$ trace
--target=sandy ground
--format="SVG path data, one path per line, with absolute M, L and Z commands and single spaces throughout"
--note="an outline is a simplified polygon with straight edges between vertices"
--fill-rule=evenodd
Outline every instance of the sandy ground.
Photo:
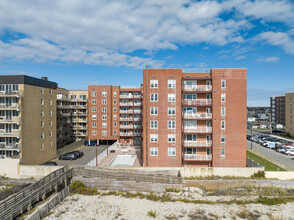
M 224 204 L 216 204 L 212 205 L 206 204 L 195 204 L 179 202 L 157 202 L 144 199 L 135 198 L 131 199 L 118 196 L 88 196 L 75 194 L 66 198 L 58 207 L 54 208 L 46 218 L 46 220 L 59 219 L 70 220 L 81 219 L 86 220 L 103 219 L 123 219 L 127 220 L 132 219 L 136 219 L 140 220 L 153 218 L 148 216 L 148 212 L 151 211 L 156 212 L 156 219 L 261 219 L 294 219 L 294 203 L 282 204 L 284 205 L 267 206 L 260 204 L 237 205 L 237 204 L 228 205 Z M 215 201 L 218 199 L 227 200 L 229 199 L 221 196 L 220 196 L 218 197 L 205 197 Z

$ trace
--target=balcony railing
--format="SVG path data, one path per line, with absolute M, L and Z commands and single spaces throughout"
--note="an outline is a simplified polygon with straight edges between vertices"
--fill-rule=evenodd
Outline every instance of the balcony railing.
M 212 160 L 212 156 L 211 154 L 207 155 L 190 154 L 189 154 L 184 154 L 184 160 L 200 161 L 208 161 Z
M 142 133 L 134 133 L 134 136 L 142 136 Z
M 212 127 L 184 127 L 184 132 L 187 133 L 208 133 L 212 132 Z
M 133 102 L 123 103 L 121 101 L 120 106 L 133 106 Z
M 120 129 L 132 129 L 135 127 L 132 125 L 120 125 Z
M 134 103 L 134 106 L 141 106 L 143 104 L 141 103 Z
M 5 116 L 0 116 L 0 123 L 6 123 L 13 124 L 15 123 L 19 125 L 21 121 L 21 117 L 20 116 L 14 117 L 9 118 Z
M 210 85 L 203 85 L 191 86 L 185 85 L 184 87 L 184 91 L 201 91 L 208 92 L 212 90 L 212 86 Z
M 212 113 L 193 113 L 195 114 L 184 113 L 184 119 L 211 119 L 212 117 Z
M 135 96 L 131 95 L 120 95 L 120 98 L 126 98 L 129 99 L 127 98 L 131 99 Z
M 212 141 L 201 142 L 197 141 L 184 141 L 184 146 L 187 147 L 211 147 L 212 145 Z
M 15 137 L 20 138 L 20 130 L 13 130 L 10 132 L 9 133 L 5 130 L 0 130 L 0 137 Z
M 126 133 L 121 132 L 120 135 L 121 136 L 134 136 L 134 133 L 130 132 Z
M 134 98 L 137 99 L 141 99 L 143 97 L 140 95 L 134 95 Z
M 133 118 L 120 118 L 120 121 L 133 121 Z
M 212 99 L 197 99 L 193 100 L 185 99 L 183 100 L 183 104 L 188 105 L 193 105 L 197 106 L 198 105 L 203 106 L 207 106 L 212 105 Z
M 134 110 L 134 113 L 137 114 L 141 114 L 141 110 Z
M 20 111 L 21 109 L 21 108 L 20 104 L 16 103 L 0 103 L 0 107 L 1 109 L 10 110 L 8 109 Z
M 24 92 L 23 90 L 18 90 L 20 91 L 0 91 L 0 97 L 5 97 L 9 96 L 13 97 L 17 96 L 15 97 L 19 97 L 23 96 Z
M 11 149 L 19 149 L 19 143 L 0 143 L 0 150 Z
M 133 110 L 120 110 L 120 113 L 123 114 L 132 114 L 133 112 Z

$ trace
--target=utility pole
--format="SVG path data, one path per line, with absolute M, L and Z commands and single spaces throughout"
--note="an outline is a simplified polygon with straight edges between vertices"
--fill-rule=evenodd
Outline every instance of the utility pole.
M 251 139 L 252 137 L 253 133 L 252 129 L 252 125 L 251 127 Z M 251 140 L 251 151 L 252 149 L 252 143 L 253 141 Z

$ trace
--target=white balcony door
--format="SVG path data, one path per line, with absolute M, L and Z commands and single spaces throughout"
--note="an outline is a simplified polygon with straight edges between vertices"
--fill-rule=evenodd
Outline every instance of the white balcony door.
M 209 107 L 207 107 L 206 110 L 207 113 L 211 113 L 211 108 Z

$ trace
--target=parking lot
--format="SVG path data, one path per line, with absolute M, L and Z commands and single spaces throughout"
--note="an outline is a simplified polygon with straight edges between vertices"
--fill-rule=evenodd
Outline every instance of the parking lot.
M 82 151 L 84 154 L 84 156 L 75 160 L 60 160 L 57 158 L 56 160 L 52 160 L 54 161 L 59 165 L 85 165 L 96 157 L 96 147 L 92 146 L 83 146 L 83 145 L 75 149 L 76 150 Z M 101 146 L 97 147 L 97 156 L 107 148 L 107 145 L 99 145 Z
M 266 147 L 264 147 L 259 144 L 252 141 L 247 140 L 247 149 L 251 149 L 258 152 L 275 160 L 293 169 L 294 171 L 294 156 L 291 156 L 281 153 L 278 152 L 273 149 L 270 149 Z

